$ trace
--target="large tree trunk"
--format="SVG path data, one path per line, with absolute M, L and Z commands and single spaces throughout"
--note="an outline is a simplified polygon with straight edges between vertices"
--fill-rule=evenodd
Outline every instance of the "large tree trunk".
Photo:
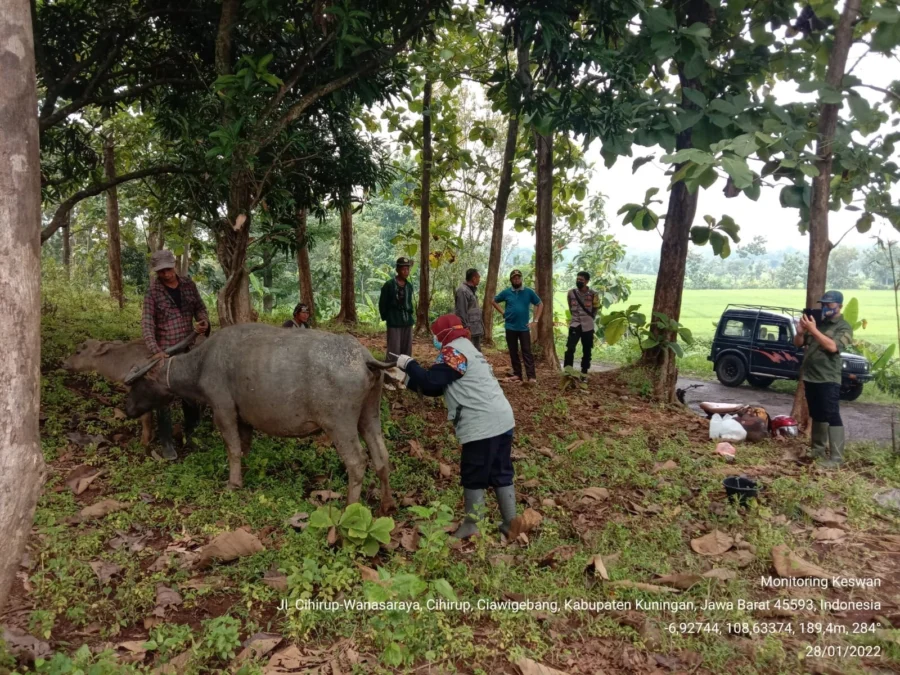
M 432 79 L 427 78 L 424 85 L 423 98 L 423 140 L 421 198 L 421 209 L 419 259 L 420 284 L 417 309 L 416 332 L 423 335 L 429 332 L 430 328 L 429 316 L 430 302 L 430 207 L 431 179 L 433 160 L 432 131 Z
M 40 167 L 33 37 L 29 2 L 25 0 L 7 0 L 0 15 L 0 180 L 0 248 L 5 264 L 0 265 L 0 301 L 4 315 L 0 325 L 0 349 L 5 357 L 0 362 L 0 464 L 0 539 L 3 543 L 3 552 L 0 556 L 0 614 L 4 607 L 30 533 L 37 502 L 41 492 L 44 464 L 39 437 L 40 353 Z
M 227 222 L 220 224 L 217 234 L 217 256 L 227 280 L 217 297 L 217 306 L 220 325 L 225 326 L 255 321 L 255 315 L 252 309 L 249 285 L 249 275 L 246 265 L 246 259 L 251 221 L 250 207 L 251 201 L 249 177 L 243 172 L 237 172 L 232 175 L 228 201 L 228 213 Z
M 313 293 L 311 268 L 309 255 L 307 217 L 307 209 L 299 209 L 298 214 L 297 237 L 297 247 L 296 254 L 298 269 L 299 300 L 309 307 L 311 323 L 315 321 L 314 295 Z
M 182 235 L 183 241 L 182 252 L 176 257 L 176 269 L 178 274 L 183 277 L 188 277 L 191 258 L 191 245 L 193 233 L 193 218 L 190 217 L 186 219 Z
M 511 189 L 512 172 L 518 138 L 519 122 L 517 113 L 509 117 L 508 129 L 494 211 L 489 260 L 483 305 L 483 321 L 485 329 L 484 342 L 489 345 L 493 343 L 493 314 L 494 310 L 491 302 L 497 293 L 505 221 Z
M 264 264 L 263 273 L 263 284 L 264 288 L 263 305 L 263 312 L 270 315 L 274 306 L 274 295 L 270 292 L 273 282 L 273 278 L 272 261 L 275 253 L 267 250 L 263 255 Z
M 357 317 L 355 297 L 352 216 L 352 208 L 348 197 L 340 209 L 340 240 L 341 296 L 340 310 L 336 320 L 343 323 L 352 324 L 357 322 Z
M 109 285 L 110 296 L 116 300 L 121 310 L 124 303 L 123 278 L 121 251 L 119 209 L 117 189 L 114 185 L 106 191 L 107 248 Z M 112 130 L 108 130 L 103 139 L 103 145 L 105 176 L 106 180 L 110 181 L 116 179 L 115 150 Z
M 822 104 L 819 113 L 816 167 L 820 173 L 812 179 L 809 227 L 809 261 L 806 294 L 806 307 L 811 308 L 816 306 L 826 289 L 828 261 L 832 247 L 829 236 L 829 216 L 830 184 L 832 179 L 833 147 L 839 112 L 841 104 Z M 860 0 L 846 0 L 836 31 L 825 79 L 827 84 L 840 91 L 845 73 L 849 51 L 853 41 L 853 27 L 860 10 Z M 803 430 L 809 425 L 809 415 L 806 403 L 802 377 L 796 391 L 792 408 L 792 415 Z
M 63 237 L 62 248 L 63 263 L 67 279 L 71 279 L 71 230 L 70 226 L 71 220 L 71 211 L 67 211 L 65 215 L 65 219 L 62 226 L 62 235 Z
M 545 135 L 535 132 L 537 151 L 537 188 L 535 233 L 536 237 L 536 258 L 535 281 L 536 290 L 544 306 L 537 328 L 537 337 L 536 342 L 539 346 L 540 357 L 551 369 L 559 371 L 561 367 L 556 353 L 553 302 L 553 249 L 552 240 L 553 138 L 552 133 Z

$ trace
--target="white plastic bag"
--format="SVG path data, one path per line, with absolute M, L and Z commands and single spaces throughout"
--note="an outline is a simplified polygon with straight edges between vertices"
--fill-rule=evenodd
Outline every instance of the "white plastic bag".
M 732 416 L 728 415 L 722 416 L 715 414 L 710 421 L 710 440 L 719 439 L 738 442 L 746 439 L 747 433 L 743 426 Z

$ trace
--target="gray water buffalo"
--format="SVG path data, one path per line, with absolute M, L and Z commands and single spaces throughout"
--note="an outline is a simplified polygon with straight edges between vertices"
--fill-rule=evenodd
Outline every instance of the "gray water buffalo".
M 139 339 L 128 342 L 116 341 L 102 341 L 90 339 L 80 345 L 77 351 L 63 362 L 62 368 L 70 372 L 96 372 L 112 382 L 121 383 L 132 367 L 146 362 L 150 357 L 150 353 L 143 340 Z M 141 443 L 145 446 L 149 445 L 153 437 L 152 426 L 152 414 L 149 412 L 141 417 L 142 428 Z
M 171 357 L 133 384 L 126 403 L 126 415 L 135 418 L 177 396 L 212 407 L 215 424 L 223 435 L 229 458 L 229 485 L 234 488 L 242 487 L 241 455 L 249 451 L 253 428 L 276 437 L 304 437 L 323 430 L 333 443 L 348 472 L 348 504 L 359 501 L 367 461 L 359 437 L 365 441 L 381 486 L 381 510 L 386 513 L 395 507 L 389 484 L 389 461 L 381 429 L 380 414 L 382 372 L 395 364 L 377 361 L 354 337 L 312 330 L 288 331 L 262 324 L 240 324 L 223 329 L 187 354 Z

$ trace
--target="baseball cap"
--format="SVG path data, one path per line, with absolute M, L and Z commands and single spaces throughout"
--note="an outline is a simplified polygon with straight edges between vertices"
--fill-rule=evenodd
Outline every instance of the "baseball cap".
M 154 272 L 157 272 L 166 269 L 170 269 L 176 266 L 175 256 L 170 250 L 160 250 L 155 252 L 151 256 L 151 267 Z
M 396 261 L 395 267 L 397 268 L 405 266 L 412 266 L 413 262 L 414 261 L 407 257 L 399 257 Z
M 523 276 L 522 272 L 518 269 L 515 269 L 511 271 L 509 277 L 511 281 L 513 277 L 518 276 Z
M 822 304 L 831 303 L 843 304 L 843 295 L 840 291 L 828 290 L 822 297 L 819 302 Z

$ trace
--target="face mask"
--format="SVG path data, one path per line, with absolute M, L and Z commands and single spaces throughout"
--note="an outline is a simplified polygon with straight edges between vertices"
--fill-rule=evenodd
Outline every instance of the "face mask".
M 585 285 L 585 282 L 581 281 L 576 281 L 576 287 L 579 289 L 583 289 Z
M 522 287 L 522 282 L 520 281 L 518 282 L 513 282 L 512 284 L 513 288 L 515 288 L 517 289 Z
M 836 315 L 837 313 L 837 309 L 835 308 L 824 308 L 822 314 L 824 318 L 830 318 Z
M 434 336 L 433 337 L 433 343 L 434 347 L 438 350 L 442 349 L 442 345 L 440 341 Z

